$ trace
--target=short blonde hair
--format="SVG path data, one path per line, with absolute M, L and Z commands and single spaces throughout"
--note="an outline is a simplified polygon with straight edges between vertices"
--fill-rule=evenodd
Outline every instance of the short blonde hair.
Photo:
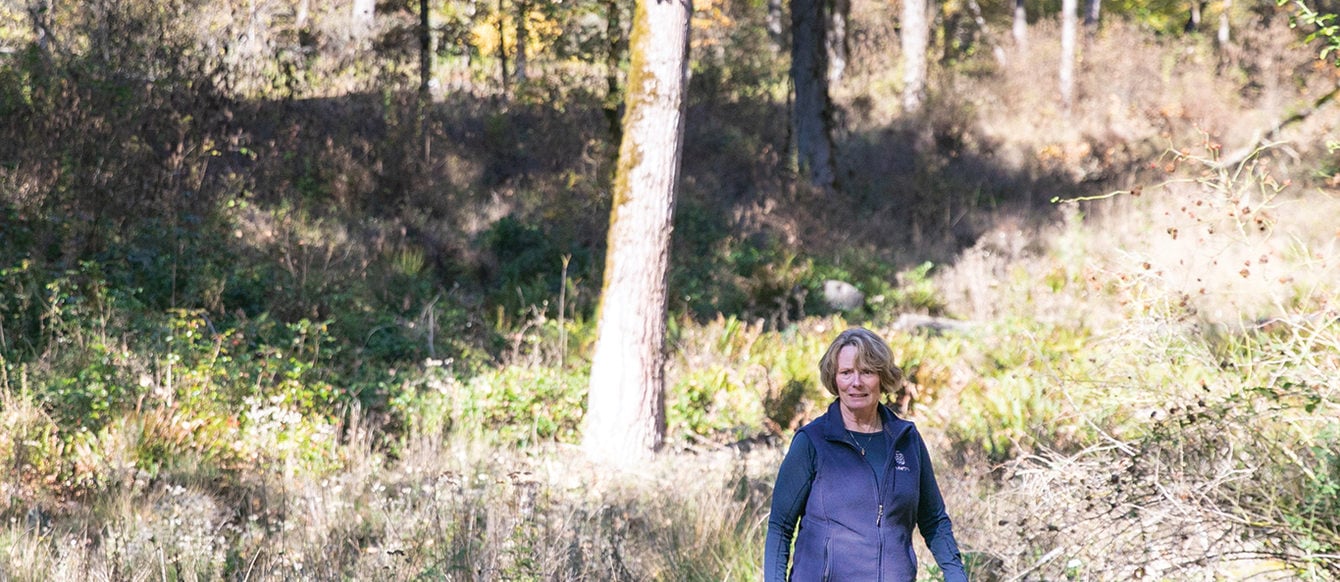
M 880 380 L 880 393 L 886 395 L 896 394 L 903 380 L 903 371 L 894 363 L 891 350 L 885 341 L 872 331 L 858 326 L 844 331 L 837 336 L 820 360 L 819 367 L 821 381 L 830 394 L 836 396 L 838 392 L 836 384 L 837 360 L 842 349 L 848 346 L 856 346 L 856 363 L 859 367 L 876 371 Z

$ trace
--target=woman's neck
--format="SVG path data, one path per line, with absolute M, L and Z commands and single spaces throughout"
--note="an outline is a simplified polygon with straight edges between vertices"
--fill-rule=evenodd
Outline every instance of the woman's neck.
M 841 414 L 844 425 L 846 429 L 854 432 L 862 432 L 867 433 L 878 432 L 883 428 L 877 405 L 866 410 L 856 411 L 840 406 Z

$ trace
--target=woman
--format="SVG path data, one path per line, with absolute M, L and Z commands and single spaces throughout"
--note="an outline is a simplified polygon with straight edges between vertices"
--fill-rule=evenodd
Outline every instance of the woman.
M 943 572 L 946 582 L 966 582 L 967 578 L 925 445 L 913 423 L 898 418 L 881 401 L 881 396 L 894 393 L 902 380 L 902 371 L 893 363 L 891 350 L 879 336 L 863 328 L 851 328 L 838 335 L 819 363 L 822 383 L 836 398 L 825 414 L 798 430 L 780 467 L 772 501 L 765 553 L 765 582 L 816 580 L 910 582 L 916 579 L 917 562 L 912 543 L 912 528 L 918 528 Z M 793 533 L 795 537 L 795 556 L 789 556 Z

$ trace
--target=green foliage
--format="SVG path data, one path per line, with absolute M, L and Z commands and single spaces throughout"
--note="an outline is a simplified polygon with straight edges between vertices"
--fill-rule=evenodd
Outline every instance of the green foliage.
M 667 419 L 669 433 L 680 435 L 715 435 L 738 440 L 758 433 L 762 427 L 757 424 L 762 417 L 762 403 L 759 393 L 740 382 L 734 369 L 716 366 L 700 370 L 696 369 L 668 390 Z
M 509 366 L 486 371 L 463 382 L 449 379 L 437 382 L 428 402 L 441 402 L 431 406 L 440 414 L 451 413 L 435 424 L 449 427 L 454 432 L 473 435 L 504 445 L 530 445 L 553 441 L 573 443 L 578 441 L 580 424 L 585 411 L 587 375 L 583 372 L 571 372 L 547 368 Z
M 1340 24 L 1335 13 L 1320 12 L 1307 4 L 1304 0 L 1276 0 L 1279 6 L 1292 5 L 1297 13 L 1290 16 L 1290 27 L 1296 27 L 1300 25 L 1313 29 L 1304 36 L 1304 43 L 1311 43 L 1320 39 L 1323 45 L 1319 52 L 1319 58 L 1325 60 L 1340 48 Z M 1340 54 L 1335 54 L 1333 63 L 1340 68 Z
M 1095 397 L 1083 384 L 1074 381 L 1074 375 L 1084 373 L 1085 366 L 1076 362 L 1088 356 L 1082 331 L 1060 327 L 1042 328 L 1023 322 L 1011 322 L 996 329 L 984 339 L 990 347 L 981 354 L 950 353 L 934 358 L 914 358 L 913 372 L 921 376 L 920 366 L 944 366 L 945 358 L 965 357 L 980 362 L 975 368 L 976 378 L 965 387 L 958 400 L 963 412 L 952 420 L 949 427 L 957 442 L 976 444 L 991 462 L 1002 462 L 1038 449 L 1068 451 L 1086 443 L 1092 436 L 1080 413 L 1096 405 Z
M 557 298 L 562 285 L 566 283 L 563 278 L 566 269 L 569 277 L 579 276 L 585 273 L 591 264 L 591 254 L 589 250 L 568 248 L 535 225 L 526 224 L 509 215 L 497 221 L 481 237 L 481 243 L 494 265 L 486 276 L 492 303 L 503 308 L 510 317 L 522 316 L 528 308 Z
M 1126 15 L 1160 33 L 1165 34 L 1181 33 L 1187 17 L 1187 8 L 1185 4 L 1177 0 L 1117 0 L 1103 3 L 1102 9 L 1104 17 L 1109 17 L 1115 15 Z M 1059 7 L 1059 3 L 1053 3 L 1053 6 Z

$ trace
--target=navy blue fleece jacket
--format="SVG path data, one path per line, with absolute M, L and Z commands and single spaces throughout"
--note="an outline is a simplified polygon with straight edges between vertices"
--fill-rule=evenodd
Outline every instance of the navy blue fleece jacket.
M 915 580 L 917 565 L 912 543 L 912 529 L 919 529 L 948 582 L 967 582 L 953 533 L 923 440 L 912 423 L 896 417 L 887 407 L 881 406 L 882 438 L 872 439 L 883 451 L 871 450 L 844 428 L 836 401 L 824 415 L 802 428 L 797 434 L 781 466 L 773 496 L 765 553 L 765 582 L 825 580 L 908 582 Z M 789 555 L 794 531 L 795 556 Z M 794 563 L 788 578 L 788 563 Z

